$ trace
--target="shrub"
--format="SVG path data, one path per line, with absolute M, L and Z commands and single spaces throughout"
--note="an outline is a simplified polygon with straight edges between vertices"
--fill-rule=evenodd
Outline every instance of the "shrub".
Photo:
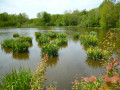
M 50 42 L 49 38 L 47 36 L 43 35 L 44 36 L 40 36 L 38 40 L 38 42 L 39 44 L 48 43 Z
M 19 34 L 15 33 L 17 34 L 13 34 L 13 37 L 19 37 Z
M 79 38 L 79 33 L 77 32 L 76 31 L 73 35 L 74 38 Z
M 44 52 L 45 53 L 49 55 L 47 56 L 52 56 L 53 57 L 58 55 L 58 51 L 59 49 L 57 45 L 55 44 L 44 44 L 41 49 L 42 53 Z
M 27 70 L 20 68 L 18 74 L 16 70 L 17 69 L 13 69 L 11 73 L 6 74 L 2 80 L 1 84 L 0 85 L 1 88 L 0 89 L 3 90 L 30 90 L 30 85 L 29 87 L 31 79 L 31 74 L 30 76 L 31 73 L 29 69 Z
M 57 37 L 60 38 L 61 37 L 62 38 L 66 38 L 67 34 L 66 36 L 66 33 L 60 33 L 60 35 L 59 33 Z
M 3 40 L 5 41 L 1 44 L 3 47 L 12 48 L 14 43 L 14 39 L 6 39 L 8 40 Z
M 93 48 L 95 47 L 90 47 L 87 51 L 87 53 L 88 57 L 92 59 L 99 60 L 105 58 L 107 58 L 105 57 L 109 55 L 109 52 L 105 50 L 102 50 L 97 47 Z
M 20 43 L 24 42 L 27 42 L 31 44 L 32 42 L 32 38 L 30 37 L 21 37 L 15 40 L 18 42 L 22 42 Z
M 49 33 L 48 31 L 47 36 L 51 38 L 56 38 L 57 37 L 57 33 L 52 31 L 50 32 Z
M 51 40 L 51 44 L 55 44 L 59 46 L 61 45 L 61 41 L 58 39 L 56 39 L 52 41 Z
M 26 52 L 28 52 L 28 46 L 29 46 L 28 42 L 21 42 L 23 43 L 19 42 L 16 41 L 13 46 L 12 48 L 13 52 L 21 53 Z
M 35 32 L 36 39 L 37 37 L 38 39 L 41 35 L 41 33 L 39 32 Z

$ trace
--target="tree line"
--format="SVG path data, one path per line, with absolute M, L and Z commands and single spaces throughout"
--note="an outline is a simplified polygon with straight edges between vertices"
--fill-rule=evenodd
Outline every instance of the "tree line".
M 88 27 L 94 27 L 111 28 L 120 28 L 120 2 L 116 2 L 113 0 L 104 0 L 101 5 L 97 8 L 95 8 L 91 10 L 87 11 L 86 10 L 78 11 L 80 10 L 75 10 L 71 12 L 69 11 L 65 11 L 64 14 L 55 14 L 53 15 L 44 11 L 44 12 L 37 13 L 37 18 L 35 18 L 29 19 L 27 15 L 24 13 L 20 13 L 19 15 L 13 14 L 9 14 L 5 12 L 0 14 L 0 27 L 10 27 L 8 26 L 17 27 L 29 27 L 46 26 L 71 26 Z

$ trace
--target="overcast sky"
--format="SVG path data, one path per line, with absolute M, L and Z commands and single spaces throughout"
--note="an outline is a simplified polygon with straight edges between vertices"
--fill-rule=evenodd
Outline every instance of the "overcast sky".
M 60 14 L 64 13 L 65 10 L 76 10 L 74 9 L 82 10 L 84 9 L 89 10 L 97 7 L 104 1 L 102 0 L 0 0 L 0 13 L 7 12 L 10 14 L 17 14 L 25 12 L 29 17 L 30 18 L 35 18 L 38 12 L 45 11 L 52 14 Z

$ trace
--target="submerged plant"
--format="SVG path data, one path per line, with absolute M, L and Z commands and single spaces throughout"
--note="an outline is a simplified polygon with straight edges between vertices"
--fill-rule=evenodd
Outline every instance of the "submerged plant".
M 52 56 L 53 57 L 58 55 L 58 51 L 59 49 L 58 45 L 54 44 L 44 44 L 41 48 L 42 53 L 45 53 L 49 55 L 47 56 Z
M 15 33 L 17 34 L 13 34 L 13 37 L 19 37 L 19 34 Z
M 79 36 L 80 36 L 78 32 L 75 32 L 73 35 L 74 38 L 79 38 Z
M 0 84 L 0 89 L 3 90 L 30 90 L 31 75 L 31 73 L 29 69 L 24 69 L 20 68 L 18 72 L 17 71 L 16 69 L 13 69 L 11 73 L 6 74 L 3 78 L 1 83 Z
M 93 48 L 95 47 L 91 47 L 87 50 L 87 54 L 89 58 L 97 60 L 100 60 L 107 57 L 109 54 L 110 53 L 106 50 L 99 49 L 98 47 Z

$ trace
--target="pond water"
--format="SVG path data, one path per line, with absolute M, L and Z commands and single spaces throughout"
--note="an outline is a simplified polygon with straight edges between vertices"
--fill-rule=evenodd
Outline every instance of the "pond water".
M 68 43 L 66 46 L 61 47 L 58 53 L 58 57 L 53 58 L 49 58 L 49 60 L 47 63 L 48 67 L 47 68 L 47 72 L 46 76 L 47 78 L 47 82 L 49 82 L 53 81 L 57 82 L 57 90 L 61 90 L 65 89 L 67 90 L 71 90 L 72 84 L 71 82 L 74 81 L 76 73 L 77 73 L 78 77 L 81 75 L 85 77 L 85 76 L 96 75 L 100 75 L 100 73 L 104 73 L 104 68 L 99 61 L 91 60 L 87 58 L 86 49 L 88 47 L 84 47 L 81 43 L 79 38 L 78 40 L 73 39 L 73 33 L 75 32 L 79 32 L 80 34 L 84 34 L 85 32 L 96 31 L 98 34 L 99 43 L 100 41 L 101 43 L 105 40 L 102 38 L 106 38 L 106 33 L 109 31 L 107 30 L 92 29 L 78 28 L 68 28 L 51 27 L 47 28 L 18 28 L 4 29 L 0 29 L 0 44 L 6 39 L 8 39 L 13 38 L 13 34 L 16 33 L 20 34 L 20 36 L 29 36 L 33 38 L 32 42 L 32 46 L 29 49 L 29 53 L 21 53 L 23 54 L 14 53 L 9 49 L 1 47 L 1 44 L 0 47 L 0 77 L 1 79 L 6 72 L 10 72 L 12 69 L 13 68 L 19 69 L 21 67 L 29 68 L 33 71 L 35 71 L 37 66 L 40 61 L 41 63 L 41 52 L 40 47 L 39 47 L 34 34 L 35 32 L 39 32 L 44 33 L 50 31 L 48 30 L 52 30 L 59 33 L 62 32 L 63 32 L 67 33 Z M 118 58 L 120 57 L 119 51 L 120 49 L 120 41 L 116 40 L 118 41 L 115 41 L 116 45 L 115 51 L 113 55 Z M 103 48 L 102 44 L 99 44 L 99 48 Z M 120 35 L 120 32 L 117 32 L 118 36 Z M 117 52 L 116 54 L 116 50 L 118 50 Z

